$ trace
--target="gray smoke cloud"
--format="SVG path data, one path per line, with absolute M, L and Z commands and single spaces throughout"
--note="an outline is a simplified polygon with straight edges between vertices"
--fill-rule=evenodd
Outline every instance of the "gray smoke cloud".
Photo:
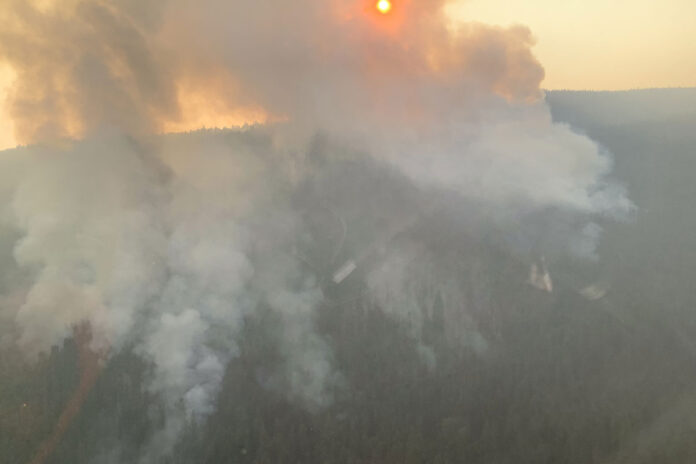
M 3 153 L 3 173 L 12 174 L 3 184 L 11 194 L 3 197 L 3 230 L 17 230 L 3 246 L 10 249 L 12 259 L 2 265 L 8 273 L 25 277 L 6 289 L 0 312 L 15 328 L 13 341 L 32 357 L 69 338 L 75 325 L 89 320 L 94 336 L 92 349 L 115 354 L 128 345 L 153 366 L 148 388 L 162 398 L 165 411 L 164 426 L 143 458 L 147 463 L 172 449 L 180 432 L 189 422 L 203 420 L 214 408 L 227 363 L 239 354 L 237 339 L 245 320 L 265 305 L 278 314 L 284 327 L 278 343 L 284 360 L 283 375 L 292 398 L 313 409 L 328 404 L 337 381 L 327 343 L 314 329 L 314 317 L 323 295 L 315 276 L 303 270 L 302 261 L 294 255 L 292 246 L 303 232 L 299 214 L 284 197 L 290 188 L 288 169 L 264 137 L 227 145 L 218 138 L 202 133 L 165 138 L 147 146 L 119 135 L 98 137 L 53 150 L 37 146 Z
M 166 422 L 142 460 L 147 463 L 170 451 L 187 422 L 203 420 L 214 410 L 227 363 L 239 354 L 238 338 L 246 321 L 269 309 L 281 320 L 277 343 L 285 365 L 269 384 L 313 410 L 330 404 L 337 389 L 346 388 L 334 365 L 330 342 L 316 328 L 316 318 L 341 259 L 350 259 L 373 299 L 388 313 L 408 322 L 426 363 L 435 364 L 433 352 L 419 340 L 423 316 L 444 305 L 451 345 L 485 351 L 488 343 L 478 332 L 473 313 L 486 310 L 485 273 L 473 259 L 465 268 L 439 258 L 428 241 L 398 236 L 436 210 L 453 216 L 454 236 L 499 231 L 514 248 L 595 258 L 601 219 L 625 217 L 633 208 L 622 187 L 610 181 L 611 157 L 586 137 L 552 121 L 539 87 L 544 71 L 531 53 L 532 35 L 525 27 L 499 28 L 473 23 L 449 29 L 441 0 L 395 0 L 393 13 L 381 17 L 369 0 L 267 2 L 169 0 L 155 3 L 122 0 L 68 1 L 38 8 L 22 0 L 9 0 L 0 12 L 0 56 L 19 76 L 7 103 L 24 148 L 0 153 L 0 255 L 4 271 L 0 283 L 0 320 L 7 321 L 2 343 L 16 343 L 32 356 L 61 343 L 81 321 L 92 324 L 94 349 L 113 354 L 130 345 L 153 366 L 148 387 L 163 399 Z M 220 112 L 262 108 L 268 125 L 233 133 L 200 133 L 155 137 L 172 123 L 187 120 L 186 107 L 196 95 L 206 95 Z M 337 231 L 323 258 L 310 257 L 323 240 L 306 217 L 323 210 Z

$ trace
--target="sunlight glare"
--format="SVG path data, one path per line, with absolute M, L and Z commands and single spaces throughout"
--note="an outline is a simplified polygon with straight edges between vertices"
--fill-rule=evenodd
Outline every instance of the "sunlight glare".
M 377 2 L 376 6 L 379 11 L 383 14 L 385 14 L 389 13 L 392 7 L 391 2 L 388 0 L 381 0 Z

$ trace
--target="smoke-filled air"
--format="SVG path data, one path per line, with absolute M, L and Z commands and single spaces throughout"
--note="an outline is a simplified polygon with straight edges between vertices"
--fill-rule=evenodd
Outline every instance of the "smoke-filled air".
M 497 27 L 474 22 L 453 22 L 445 13 L 445 0 L 392 0 L 386 10 L 371 0 L 161 0 L 70 0 L 47 2 L 5 0 L 0 8 L 0 60 L 16 73 L 5 104 L 21 147 L 0 152 L 0 350 L 33 373 L 74 351 L 75 385 L 54 413 L 42 412 L 46 425 L 28 454 L 30 462 L 127 463 L 238 462 L 465 462 L 452 459 L 410 461 L 385 454 L 341 459 L 329 456 L 263 457 L 261 448 L 248 444 L 226 459 L 200 444 L 212 429 L 252 434 L 243 420 L 225 422 L 221 415 L 242 407 L 249 422 L 287 407 L 307 420 L 351 421 L 351 408 L 368 398 L 383 373 L 403 362 L 425 386 L 431 377 L 444 384 L 453 368 L 462 388 L 511 351 L 510 317 L 522 331 L 525 306 L 546 307 L 559 293 L 587 305 L 609 299 L 611 283 L 603 277 L 584 278 L 606 267 L 601 245 L 606 227 L 631 227 L 637 211 L 625 182 L 613 178 L 614 155 L 579 129 L 554 119 L 541 84 L 545 70 L 533 55 L 534 35 L 524 26 Z M 97 444 L 66 452 L 77 422 L 82 430 L 99 429 Z M 142 407 L 128 409 L 129 397 L 97 393 L 126 378 Z M 84 418 L 94 397 L 116 406 L 94 427 Z M 467 462 L 510 462 L 479 450 Z M 451 425 L 463 434 L 485 434 L 473 423 Z M 264 413 L 244 403 L 264 397 Z M 406 382 L 388 385 L 391 391 L 417 388 Z M 576 462 L 541 458 L 517 462 Z M 126 412 L 140 424 L 130 432 Z

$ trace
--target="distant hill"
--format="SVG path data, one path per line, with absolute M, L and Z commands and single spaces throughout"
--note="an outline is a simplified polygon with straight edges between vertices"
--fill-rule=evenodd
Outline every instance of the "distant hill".
M 663 311 L 671 309 L 690 310 L 696 303 L 696 296 L 691 295 L 691 282 L 696 272 L 696 224 L 696 184 L 693 179 L 696 168 L 696 89 L 658 89 L 620 92 L 549 92 L 547 96 L 555 120 L 569 124 L 579 131 L 586 133 L 609 151 L 615 160 L 613 175 L 628 187 L 630 197 L 638 207 L 634 224 L 607 224 L 607 231 L 602 246 L 604 254 L 622 263 L 620 272 L 630 273 L 635 277 L 643 274 L 647 275 L 641 291 L 646 297 L 660 302 Z
M 547 100 L 551 106 L 555 118 L 582 127 L 600 125 L 622 125 L 643 122 L 662 122 L 676 120 L 686 120 L 696 123 L 696 88 L 676 88 L 672 89 L 653 89 L 622 91 L 613 92 L 607 91 L 547 91 Z

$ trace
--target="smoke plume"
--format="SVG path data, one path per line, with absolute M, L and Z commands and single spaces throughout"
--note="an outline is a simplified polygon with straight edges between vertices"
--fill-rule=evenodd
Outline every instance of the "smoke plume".
M 227 363 L 239 354 L 238 338 L 246 322 L 270 311 L 280 321 L 276 343 L 285 363 L 266 383 L 314 411 L 326 406 L 345 385 L 333 361 L 331 341 L 316 328 L 316 317 L 332 288 L 346 279 L 364 279 L 366 292 L 391 315 L 408 321 L 427 363 L 436 362 L 420 338 L 422 315 L 444 304 L 453 346 L 486 349 L 471 312 L 486 311 L 485 274 L 472 259 L 465 265 L 438 255 L 433 230 L 409 233 L 433 216 L 447 215 L 448 240 L 495 231 L 510 248 L 531 252 L 562 253 L 595 259 L 601 219 L 623 217 L 633 208 L 621 186 L 610 181 L 611 158 L 588 138 L 552 121 L 539 86 L 545 73 L 530 51 L 534 39 L 525 27 L 501 28 L 472 23 L 450 28 L 440 0 L 394 0 L 391 14 L 380 15 L 369 0 L 223 1 L 70 0 L 38 3 L 8 0 L 0 12 L 0 56 L 18 75 L 7 104 L 23 148 L 0 153 L 0 318 L 10 323 L 2 334 L 4 343 L 18 343 L 30 357 L 61 343 L 83 321 L 91 324 L 93 350 L 112 353 L 131 347 L 153 367 L 148 387 L 163 400 L 166 419 L 142 462 L 167 454 L 188 422 L 203 420 L 213 411 Z M 196 129 L 203 124 L 263 123 L 231 132 L 204 132 L 159 136 L 162 131 Z M 332 277 L 345 261 L 351 270 L 332 283 Z

